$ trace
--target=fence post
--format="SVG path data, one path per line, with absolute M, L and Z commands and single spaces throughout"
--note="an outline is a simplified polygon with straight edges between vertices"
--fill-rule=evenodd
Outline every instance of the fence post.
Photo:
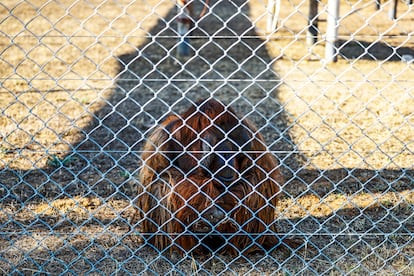
M 190 30 L 191 24 L 191 10 L 189 6 L 192 3 L 188 4 L 186 0 L 177 0 L 178 9 L 177 22 L 177 32 L 179 36 L 179 40 L 177 48 L 177 56 L 180 57 L 185 56 L 189 56 L 190 54 L 190 40 L 189 42 L 188 35 Z
M 375 0 L 375 6 L 376 10 L 379 10 L 381 6 L 381 0 Z
M 389 14 L 388 15 L 391 20 L 395 20 L 397 16 L 397 12 L 398 0 L 392 0 L 391 6 L 389 12 Z
M 270 33 L 274 32 L 275 31 L 277 27 L 279 14 L 280 10 L 280 4 L 281 0 L 268 0 L 267 5 L 267 32 Z
M 326 34 L 325 57 L 325 62 L 337 62 L 337 42 L 339 23 L 339 0 L 328 0 L 327 15 L 327 30 Z
M 319 0 L 310 0 L 309 7 L 308 21 L 307 42 L 307 46 L 311 46 L 317 42 L 318 30 L 318 8 Z

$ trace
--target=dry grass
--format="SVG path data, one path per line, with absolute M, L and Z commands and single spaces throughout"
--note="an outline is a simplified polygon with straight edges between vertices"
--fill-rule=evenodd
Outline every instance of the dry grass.
M 267 256 L 242 257 L 235 260 L 222 255 L 171 261 L 141 245 L 127 227 L 132 214 L 130 200 L 114 194 L 124 191 L 125 179 L 124 170 L 136 170 L 137 160 L 119 166 L 108 159 L 104 152 L 90 160 L 88 155 L 68 160 L 63 159 L 79 143 L 85 140 L 85 129 L 94 128 L 96 119 L 106 120 L 114 100 L 127 97 L 118 91 L 115 82 L 123 72 L 120 57 L 147 46 L 147 36 L 160 17 L 165 17 L 175 2 L 169 1 L 71 1 L 47 2 L 34 0 L 17 4 L 7 0 L 0 4 L 0 76 L 2 83 L 0 90 L 0 142 L 1 194 L 0 217 L 2 232 L 0 239 L 0 271 L 7 273 L 14 269 L 30 274 L 43 270 L 53 274 L 69 270 L 75 273 L 98 272 L 167 273 L 177 271 L 200 273 L 249 274 L 268 274 L 277 270 L 279 274 L 309 274 L 326 272 L 333 275 L 366 273 L 414 275 L 412 267 L 414 252 L 411 234 L 414 230 L 413 212 L 414 198 L 412 187 L 414 120 L 414 65 L 402 63 L 387 45 L 398 47 L 397 54 L 414 52 L 413 30 L 414 18 L 412 10 L 399 3 L 399 21 L 387 20 L 386 9 L 375 13 L 372 5 L 348 16 L 341 22 L 340 37 L 345 40 L 353 33 L 353 42 L 342 46 L 339 61 L 334 64 L 321 63 L 324 52 L 323 41 L 308 49 L 305 44 L 305 27 L 308 1 L 290 1 L 283 7 L 279 32 L 267 37 L 266 49 L 282 82 L 275 96 L 283 106 L 290 137 L 296 148 L 304 158 L 288 182 L 278 207 L 281 217 L 279 230 L 291 236 L 305 236 L 307 245 L 297 250 L 281 250 Z M 264 28 L 263 5 L 262 1 L 251 1 L 250 13 L 260 34 Z M 348 1 L 341 4 L 341 15 L 366 5 L 368 1 Z M 122 121 L 110 118 L 109 126 L 115 133 Z M 358 45 L 374 43 L 371 51 L 365 54 Z M 325 14 L 321 13 L 320 29 L 325 30 Z M 91 161 L 96 167 L 83 169 Z M 128 187 L 126 194 L 133 195 L 133 188 Z M 133 90 L 135 82 L 124 84 Z M 391 54 L 391 61 L 383 60 Z M 160 70 L 166 69 L 159 63 Z
M 308 158 L 310 168 L 327 169 L 346 168 L 385 169 L 413 168 L 413 153 L 414 119 L 412 115 L 414 99 L 414 74 L 413 65 L 401 62 L 402 54 L 413 53 L 414 44 L 412 30 L 408 26 L 414 22 L 412 10 L 406 7 L 400 7 L 399 21 L 393 22 L 387 18 L 388 4 L 381 11 L 375 12 L 373 5 L 366 7 L 367 1 L 351 1 L 341 5 L 341 15 L 349 15 L 340 22 L 339 37 L 347 40 L 352 33 L 352 43 L 342 45 L 338 62 L 334 64 L 324 64 L 324 43 L 320 42 L 307 50 L 305 46 L 304 29 L 302 28 L 306 23 L 307 5 L 303 2 L 293 2 L 298 6 L 284 7 L 281 16 L 283 24 L 267 46 L 271 55 L 278 59 L 274 66 L 283 81 L 278 93 L 278 98 L 283 104 L 293 127 L 290 133 L 299 150 Z M 367 44 L 369 55 L 356 47 L 347 46 L 357 44 Z M 254 13 L 257 17 L 259 28 L 264 29 L 264 23 L 259 16 L 263 11 L 259 10 Z M 318 28 L 325 31 L 327 23 L 323 20 Z M 397 47 L 395 54 L 388 45 Z M 362 9 L 357 12 L 351 14 L 352 9 Z M 293 35 L 299 35 L 299 39 L 294 40 Z M 300 13 L 293 12 L 299 6 Z M 321 20 L 326 18 L 323 12 Z
M 96 115 L 113 93 L 113 84 L 120 70 L 117 56 L 130 51 L 145 41 L 148 30 L 155 25 L 159 17 L 166 13 L 173 3 L 168 1 L 139 1 L 133 2 L 127 1 L 111 2 L 91 1 L 87 2 L 59 1 L 60 3 L 39 1 L 22 2 L 16 5 L 14 1 L 3 1 L 0 7 L 0 14 L 3 21 L 0 25 L 2 51 L 0 63 L 0 75 L 2 79 L 0 106 L 2 113 L 0 120 L 0 146 L 2 157 L 2 165 L 15 169 L 27 170 L 33 168 L 44 168 L 50 155 L 64 156 L 83 136 L 81 132 L 90 125 Z M 8 15 L 11 8 L 13 16 Z

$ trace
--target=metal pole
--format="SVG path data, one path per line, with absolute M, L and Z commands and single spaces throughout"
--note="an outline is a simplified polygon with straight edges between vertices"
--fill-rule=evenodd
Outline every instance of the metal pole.
M 189 5 L 186 0 L 177 0 L 178 7 L 177 26 L 177 31 L 180 37 L 178 42 L 177 51 L 177 56 L 180 57 L 185 56 L 189 56 L 190 54 L 190 44 L 189 40 L 187 36 L 189 33 L 190 28 L 191 24 L 191 10 Z
M 325 62 L 337 62 L 337 51 L 336 46 L 338 37 L 339 19 L 339 0 L 328 0 L 327 15 L 327 30 L 326 35 L 325 58 Z
M 279 14 L 280 10 L 281 0 L 268 0 L 267 5 L 267 32 L 269 33 L 273 33 L 276 29 L 277 27 Z
M 390 11 L 389 9 L 389 13 L 388 15 L 391 20 L 395 20 L 397 17 L 397 10 L 398 0 L 393 0 L 391 4 Z
M 272 33 L 274 31 L 273 26 L 274 10 L 275 4 L 275 0 L 268 0 L 267 5 L 267 31 L 268 33 Z
M 318 34 L 319 33 L 318 28 L 318 8 L 319 0 L 310 0 L 309 7 L 308 21 L 307 42 L 307 46 L 311 46 L 317 42 Z
M 376 10 L 379 10 L 381 6 L 381 0 L 375 0 L 375 4 Z

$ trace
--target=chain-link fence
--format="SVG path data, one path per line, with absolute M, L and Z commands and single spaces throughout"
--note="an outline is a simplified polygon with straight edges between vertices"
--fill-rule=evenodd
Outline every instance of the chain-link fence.
M 165 0 L 121 0 L 117 1 L 79 0 L 4 0 L 0 7 L 0 273 L 16 275 L 45 274 L 273 274 L 278 275 L 363 274 L 361 273 L 414 275 L 414 138 L 414 13 L 411 1 L 313 1 L 216 0 L 188 2 Z M 338 32 L 334 42 L 335 63 L 325 62 L 326 30 L 332 27 Z M 213 99 L 223 102 L 210 109 L 202 105 L 183 115 L 201 99 Z M 335 2 L 339 5 L 338 19 L 327 12 Z M 192 19 L 185 18 L 186 11 L 192 12 Z M 206 14 L 198 16 L 206 6 Z

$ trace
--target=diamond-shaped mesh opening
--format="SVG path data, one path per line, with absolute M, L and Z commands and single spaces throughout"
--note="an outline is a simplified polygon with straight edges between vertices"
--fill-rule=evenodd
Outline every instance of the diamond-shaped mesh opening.
M 414 49 L 412 27 L 413 1 L 266 1 L 236 0 L 183 1 L 7 0 L 0 3 L 0 269 L 3 274 L 229 274 L 390 274 L 413 275 L 413 163 Z M 339 3 L 338 36 L 334 43 L 337 63 L 327 63 L 326 50 L 328 11 L 335 2 Z M 192 17 L 187 21 L 180 12 L 183 6 L 192 9 Z M 186 36 L 182 36 L 183 22 L 190 22 Z M 316 30 L 316 35 L 310 44 L 308 30 Z M 188 56 L 178 55 L 182 47 L 188 47 Z M 216 101 L 211 110 L 202 105 Z M 314 5 L 316 18 L 308 18 Z M 281 7 L 272 16 L 270 7 Z M 206 5 L 206 15 L 198 17 Z

